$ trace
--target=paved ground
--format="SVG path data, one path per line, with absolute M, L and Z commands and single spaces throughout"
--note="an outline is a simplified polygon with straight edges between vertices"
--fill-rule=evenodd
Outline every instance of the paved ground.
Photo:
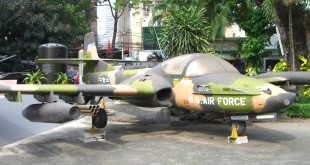
M 35 100 L 32 95 L 23 95 L 23 102 L 19 103 L 15 102 L 10 102 L 8 101 L 0 95 L 0 147 L 13 142 L 29 137 L 56 127 L 61 125 L 60 124 L 38 123 L 31 122 L 26 119 L 22 116 L 22 110 L 31 104 L 37 103 L 39 102 Z
M 102 164 L 148 164 L 156 165 L 165 164 L 310 164 L 310 133 L 309 129 L 310 125 L 310 120 L 283 122 L 256 123 L 255 125 L 248 127 L 246 134 L 249 138 L 249 143 L 240 145 L 227 142 L 227 126 L 219 124 L 198 123 L 170 125 L 154 124 L 130 124 L 110 122 L 107 127 L 99 132 L 105 132 L 106 136 L 106 140 L 94 142 L 84 142 L 84 135 L 87 135 L 90 124 L 90 118 L 86 117 L 76 121 L 72 122 L 52 130 L 18 142 L 0 148 L 0 161 L 1 165 L 8 164 Z

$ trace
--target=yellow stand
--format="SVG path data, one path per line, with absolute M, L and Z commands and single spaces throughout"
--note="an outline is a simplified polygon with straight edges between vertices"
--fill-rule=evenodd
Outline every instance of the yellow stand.
M 233 123 L 232 126 L 231 136 L 228 136 L 228 142 L 233 142 L 231 143 L 239 144 L 248 143 L 248 139 L 247 136 L 240 136 L 239 138 L 237 131 L 237 127 L 235 123 Z
M 236 125 L 234 122 L 232 125 L 232 129 L 230 138 L 234 138 L 237 139 L 238 137 L 238 135 Z
M 105 109 L 105 105 L 104 98 L 102 98 L 100 103 L 100 107 L 104 109 Z
M 90 133 L 93 134 L 97 133 L 96 132 L 96 128 L 93 124 L 90 130 Z

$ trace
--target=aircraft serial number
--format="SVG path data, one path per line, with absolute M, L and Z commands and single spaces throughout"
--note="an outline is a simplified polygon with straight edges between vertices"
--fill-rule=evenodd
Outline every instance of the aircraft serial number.
M 199 96 L 193 97 L 194 96 L 189 96 L 188 99 L 189 103 L 195 104 L 210 105 L 216 105 L 239 106 L 246 106 L 246 98 L 244 97 L 217 97 L 216 99 L 213 97 L 204 97 L 202 100 Z

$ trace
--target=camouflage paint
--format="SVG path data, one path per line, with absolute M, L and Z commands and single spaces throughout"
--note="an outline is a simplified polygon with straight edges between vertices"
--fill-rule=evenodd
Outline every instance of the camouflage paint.
M 262 80 L 244 76 L 234 71 L 226 72 L 220 69 L 220 72 L 203 74 L 198 76 L 185 77 L 187 67 L 176 75 L 166 74 L 164 67 L 158 66 L 151 69 L 145 69 L 125 70 L 116 71 L 108 64 L 97 59 L 91 59 L 75 60 L 74 58 L 73 62 L 86 62 L 85 70 L 89 72 L 84 74 L 83 80 L 90 85 L 18 85 L 14 86 L 0 85 L 0 93 L 10 93 L 15 94 L 19 92 L 29 94 L 36 94 L 47 95 L 51 92 L 62 95 L 75 96 L 82 93 L 85 96 L 102 96 L 123 97 L 123 99 L 141 103 L 149 101 L 149 105 L 155 105 L 159 106 L 166 105 L 170 101 L 172 107 L 177 107 L 189 110 L 204 111 L 223 113 L 240 114 L 259 113 L 275 111 L 288 107 L 293 100 L 294 96 L 280 88 Z M 198 58 L 202 60 L 209 60 L 209 55 L 196 54 L 194 55 L 186 55 L 185 59 L 194 60 Z M 99 81 L 103 76 L 109 79 L 103 86 Z M 225 64 L 221 61 L 221 65 L 216 65 L 211 67 L 220 67 Z M 198 85 L 207 89 L 198 90 Z M 170 71 L 174 74 L 173 67 L 169 67 Z M 210 56 L 214 60 L 221 60 Z M 175 58 L 184 58 L 182 56 Z M 271 94 L 268 90 L 272 90 Z M 185 62 L 190 64 L 190 61 Z M 172 94 L 170 93 L 172 88 Z
M 280 88 L 268 83 L 248 77 L 236 79 L 231 85 L 226 85 L 216 84 L 212 82 L 203 85 L 208 87 L 208 91 L 200 93 L 196 91 L 195 79 L 182 79 L 173 89 L 175 97 L 175 102 L 177 107 L 187 109 L 199 111 L 205 111 L 222 113 L 226 112 L 231 113 L 235 113 L 239 114 L 246 113 L 260 113 L 264 112 L 267 100 L 272 97 L 274 97 L 287 92 Z M 259 90 L 259 88 L 264 89 L 269 89 L 273 92 L 271 94 L 267 94 Z

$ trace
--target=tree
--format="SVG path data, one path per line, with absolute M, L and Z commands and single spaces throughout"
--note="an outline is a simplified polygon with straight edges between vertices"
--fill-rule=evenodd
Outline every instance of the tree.
M 169 57 L 190 53 L 207 52 L 208 50 L 208 43 L 207 39 L 208 29 L 208 21 L 205 15 L 206 10 L 204 8 L 191 6 L 187 8 L 183 6 L 179 9 L 175 10 L 170 10 L 168 16 L 164 19 L 163 23 L 163 27 L 161 37 L 159 41 L 162 48 L 165 53 Z
M 288 70 L 291 71 L 295 68 L 300 68 L 301 62 L 302 61 L 298 60 L 298 55 L 302 55 L 308 59 L 310 59 L 310 46 L 309 48 L 310 40 L 310 1 L 308 0 L 259 0 L 261 1 L 256 1 L 257 5 L 263 9 L 265 14 L 271 19 L 273 20 L 277 27 L 281 36 L 281 40 L 283 47 L 285 61 L 287 62 L 288 66 Z
M 152 19 L 151 24 L 155 24 L 159 21 L 163 23 L 161 36 L 159 40 L 161 47 L 168 57 L 189 53 L 205 52 L 209 51 L 208 48 L 209 48 L 208 37 L 210 21 L 206 16 L 207 10 L 203 8 L 207 5 L 207 1 L 201 0 L 186 0 L 182 1 L 174 0 L 165 0 L 162 2 L 155 6 L 156 15 Z
M 149 1 L 147 0 L 115 0 L 115 3 L 112 4 L 111 0 L 97 0 L 96 6 L 97 5 L 106 5 L 110 7 L 110 9 L 112 16 L 114 20 L 113 30 L 113 34 L 111 46 L 111 54 L 112 58 L 114 57 L 115 47 L 117 31 L 118 31 L 118 22 L 119 18 L 123 15 L 126 9 L 131 8 L 138 8 L 140 4 L 141 3 Z
M 233 0 L 207 0 L 209 1 L 203 0 L 187 0 L 183 1 L 175 0 L 163 0 L 163 2 L 155 6 L 156 15 L 152 18 L 152 23 L 156 23 L 156 21 L 162 20 L 170 14 L 168 13 L 172 10 L 177 10 L 181 8 L 182 6 L 186 7 L 190 6 L 197 7 L 202 7 L 209 12 L 205 12 L 205 15 L 209 20 L 210 27 L 208 36 L 210 41 L 214 41 L 216 39 L 223 39 L 225 31 L 225 28 L 231 24 L 232 22 L 232 12 L 233 8 L 235 5 L 235 1 Z
M 234 0 L 227 0 L 223 1 L 214 1 L 211 3 L 207 4 L 208 9 L 209 9 L 213 10 L 210 12 L 209 11 L 207 16 L 210 18 L 211 22 L 210 40 L 213 41 L 216 39 L 220 39 L 223 40 L 225 36 L 225 31 L 227 26 L 228 27 L 232 22 L 233 7 L 235 7 L 236 3 Z
M 268 43 L 271 36 L 276 32 L 273 23 L 266 18 L 263 13 L 261 9 L 256 7 L 254 3 L 246 3 L 242 0 L 239 1 L 236 1 L 236 5 L 234 9 L 233 19 L 246 33 L 247 37 L 241 44 L 241 49 L 238 53 L 241 57 L 245 58 L 246 70 L 252 70 L 257 73 L 261 73 L 261 68 L 263 64 L 263 59 L 267 56 L 272 52 L 264 51 L 264 50 Z
M 11 0 L 5 0 L 0 2 L 0 54 L 14 54 L 19 51 L 23 59 L 33 59 L 37 54 L 37 49 L 39 45 L 46 43 L 61 43 L 69 47 L 80 45 L 86 32 L 90 31 L 90 24 L 94 17 L 93 7 L 89 0 Z

